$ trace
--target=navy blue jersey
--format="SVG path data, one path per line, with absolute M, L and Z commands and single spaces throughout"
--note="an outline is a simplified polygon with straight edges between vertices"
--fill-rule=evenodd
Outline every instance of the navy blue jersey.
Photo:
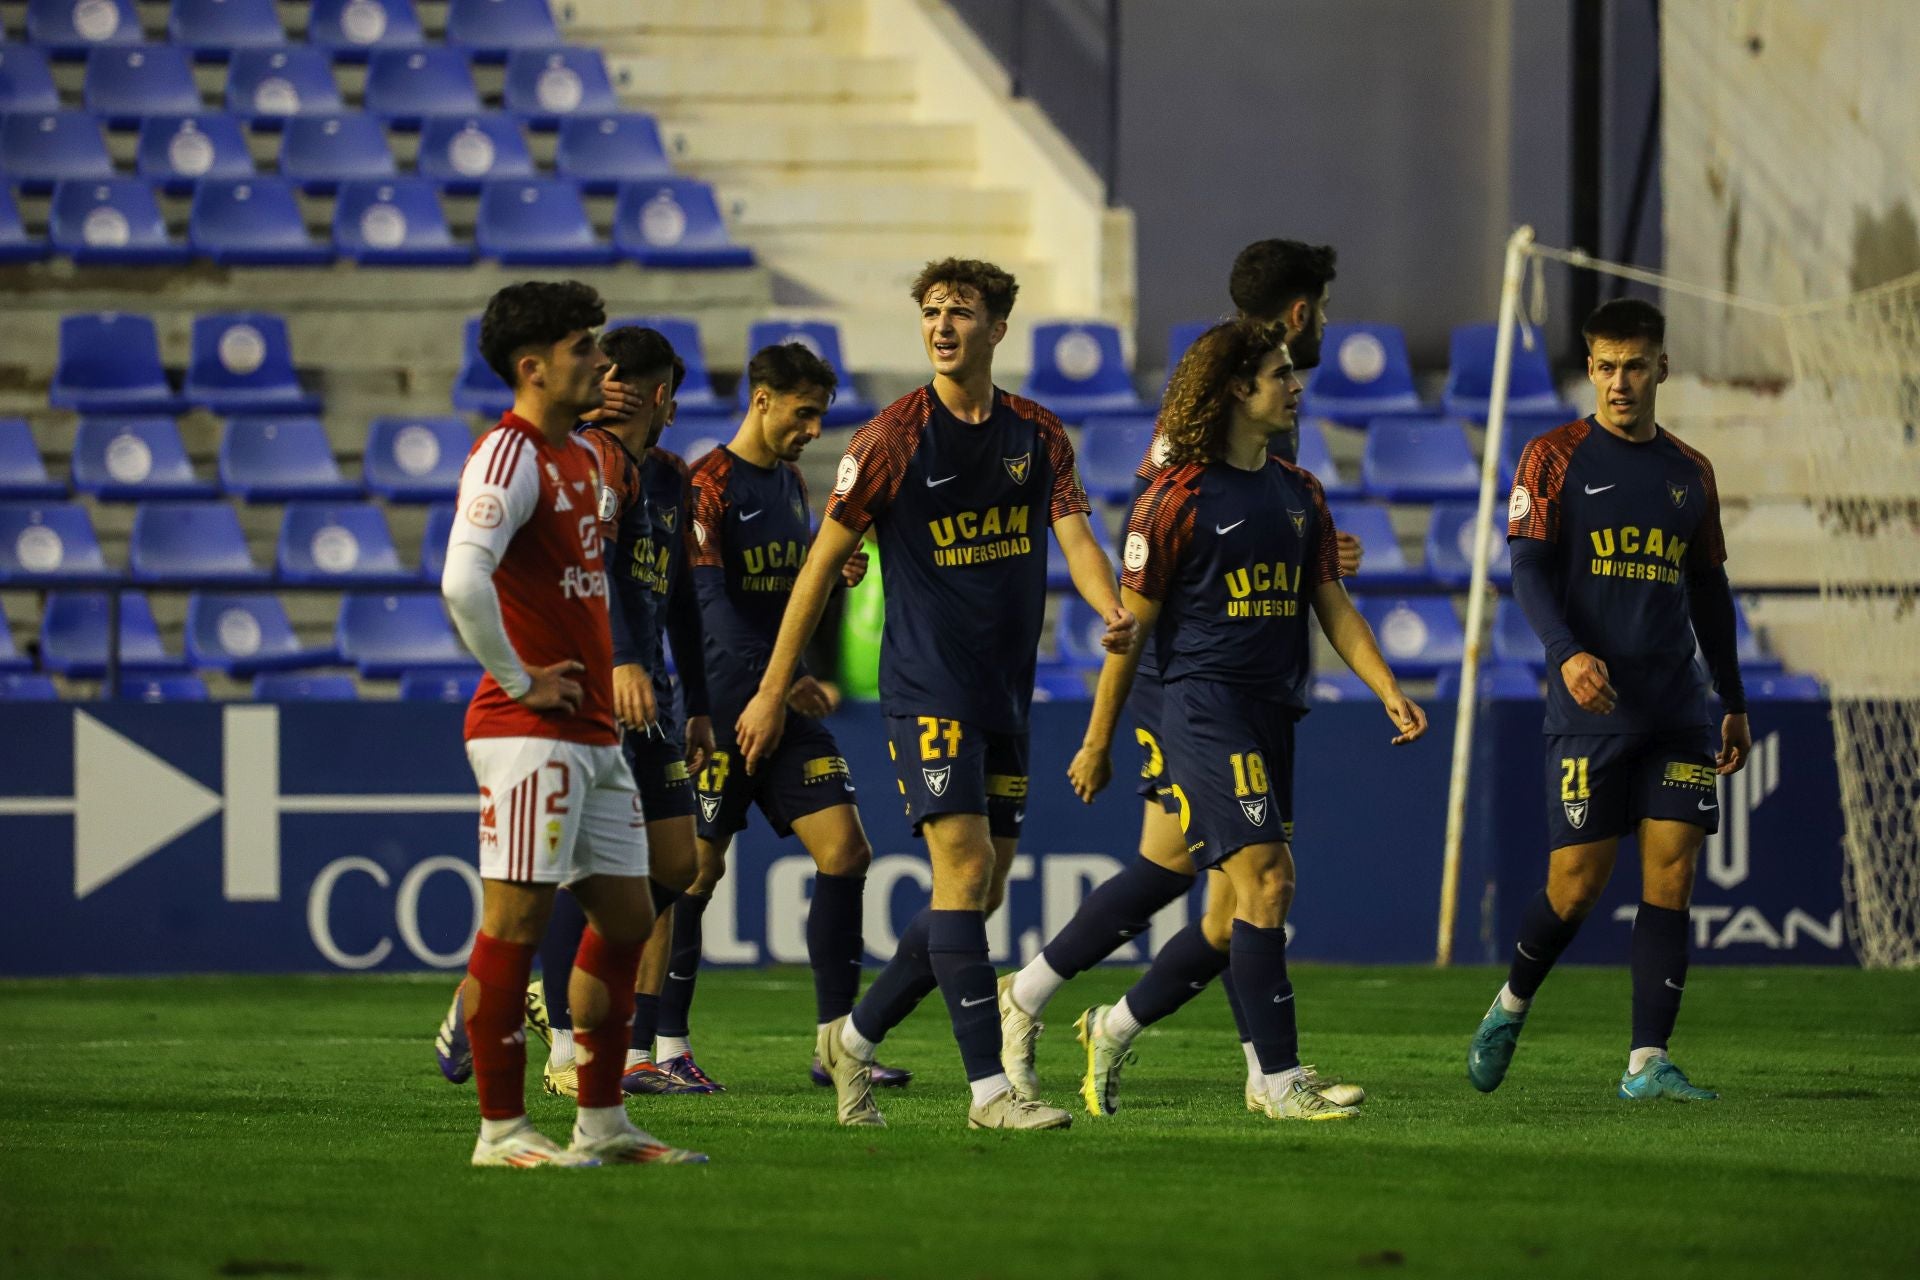
M 1687 584 L 1689 570 L 1718 568 L 1726 558 L 1715 477 L 1709 460 L 1659 427 L 1647 443 L 1627 442 L 1588 418 L 1565 424 L 1530 441 L 1522 454 L 1509 504 L 1509 538 L 1541 540 L 1553 546 L 1553 587 L 1567 624 L 1582 647 L 1605 662 L 1618 698 L 1613 713 L 1598 716 L 1581 710 L 1567 690 L 1558 668 L 1550 663 L 1545 733 L 1567 735 L 1638 733 L 1708 724 L 1707 675 L 1697 661 Z
M 886 715 L 938 715 L 994 732 L 1023 733 L 1027 725 L 1046 590 L 1047 535 L 1053 522 L 1091 509 L 1076 474 L 1072 447 L 1058 418 L 1035 403 L 996 389 L 994 411 L 985 423 L 965 423 L 950 414 L 930 385 L 897 400 L 856 433 L 842 461 L 826 516 L 858 533 L 876 527 L 885 582 L 885 620 L 880 667 L 880 695 Z
M 695 578 L 705 625 L 708 673 L 714 702 L 729 723 L 757 690 L 771 656 L 785 607 L 810 547 L 812 532 L 807 490 L 799 470 L 788 462 L 760 468 L 721 446 L 702 458 L 692 472 Z
M 1299 468 L 1271 456 L 1263 467 L 1249 472 L 1222 462 L 1167 467 L 1151 484 L 1132 509 L 1123 554 L 1123 585 L 1163 605 L 1153 636 L 1161 654 L 1161 678 L 1169 684 L 1190 676 L 1236 685 L 1305 711 L 1310 647 L 1307 621 L 1313 589 L 1340 577 L 1334 525 L 1318 480 Z

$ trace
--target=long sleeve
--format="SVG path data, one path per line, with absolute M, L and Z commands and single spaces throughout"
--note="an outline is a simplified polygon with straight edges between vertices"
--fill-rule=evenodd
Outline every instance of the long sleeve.
M 515 534 L 531 515 L 539 494 L 531 444 L 514 432 L 497 429 L 475 449 L 463 469 L 454 523 L 450 532 L 441 586 L 447 609 L 464 644 L 508 695 L 518 699 L 533 683 L 508 637 L 493 577 Z
M 764 669 L 772 654 L 772 641 L 760 635 L 738 615 L 728 594 L 725 569 L 698 565 L 692 571 L 704 632 L 721 648 Z
M 1728 714 L 1745 714 L 1746 708 L 1743 681 L 1739 667 L 1735 608 L 1729 580 L 1723 567 L 1715 565 L 1690 567 L 1687 580 L 1690 615 L 1694 631 L 1706 660 L 1716 690 Z
M 1510 540 L 1514 596 L 1529 624 L 1544 646 L 1551 667 L 1557 670 L 1565 661 L 1583 651 L 1583 647 L 1574 635 L 1555 594 L 1552 577 L 1553 543 L 1535 538 L 1513 536 Z
M 675 577 L 666 604 L 666 625 L 688 717 L 709 715 L 710 706 L 704 659 L 704 628 L 701 607 L 691 580 L 690 565 Z
M 517 698 L 526 693 L 533 683 L 508 637 L 492 577 L 499 563 L 491 547 L 478 542 L 456 541 L 448 549 L 442 580 L 442 592 L 451 617 L 464 644 L 509 696 Z

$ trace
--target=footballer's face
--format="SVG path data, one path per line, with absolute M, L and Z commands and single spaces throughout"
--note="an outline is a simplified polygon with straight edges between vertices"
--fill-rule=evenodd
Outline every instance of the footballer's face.
M 759 411 L 763 440 L 768 450 L 780 461 L 797 462 L 807 447 L 820 435 L 829 397 L 826 389 L 816 386 L 803 386 L 794 392 L 778 392 L 766 387 L 754 388 L 754 405 Z
M 1668 377 L 1668 358 L 1659 345 L 1646 338 L 1621 339 L 1595 338 L 1589 347 L 1588 376 L 1596 391 L 1596 413 L 1602 424 L 1625 434 L 1638 434 L 1654 424 L 1657 386 Z
M 978 291 L 966 286 L 935 284 L 925 294 L 920 308 L 925 350 L 936 374 L 963 381 L 972 376 L 990 371 L 993 349 L 1006 334 L 1006 320 L 992 320 Z
M 1329 287 L 1324 285 L 1309 307 L 1304 300 L 1296 304 L 1287 317 L 1287 345 L 1292 354 L 1295 372 L 1314 369 L 1319 364 L 1329 301 Z
M 1247 417 L 1266 428 L 1270 434 L 1291 430 L 1297 423 L 1302 387 L 1296 375 L 1288 345 L 1282 344 L 1265 357 L 1251 382 L 1236 390 Z
M 557 408 L 580 416 L 603 405 L 603 397 L 600 384 L 613 363 L 599 348 L 592 330 L 583 329 L 571 333 L 536 357 L 532 377 L 550 403 Z

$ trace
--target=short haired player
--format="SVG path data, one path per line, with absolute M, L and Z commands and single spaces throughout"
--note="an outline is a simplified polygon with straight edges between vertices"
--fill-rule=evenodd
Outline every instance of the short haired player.
M 1638 836 L 1643 886 L 1631 940 L 1632 1005 L 1630 1053 L 1616 1093 L 1627 1100 L 1711 1101 L 1718 1094 L 1692 1084 L 1667 1053 L 1688 975 L 1690 898 L 1700 848 L 1719 820 L 1716 776 L 1739 771 L 1751 750 L 1714 468 L 1705 457 L 1656 422 L 1657 389 L 1668 373 L 1664 315 L 1644 300 L 1619 299 L 1598 307 L 1583 327 L 1596 412 L 1532 439 L 1521 456 L 1508 508 L 1514 595 L 1547 652 L 1546 779 L 1550 855 L 1546 888 L 1525 907 L 1508 977 L 1472 1039 L 1467 1064 L 1471 1084 L 1486 1093 L 1503 1082 L 1537 989 L 1596 903 L 1611 874 L 1622 835 Z M 1703 652 L 1722 710 L 1716 749 L 1706 681 L 1694 661 Z
M 928 845 L 933 875 L 932 904 L 904 930 L 895 954 L 850 1016 L 823 1027 L 815 1047 L 835 1085 L 841 1124 L 883 1125 L 870 1094 L 874 1046 L 937 985 L 946 1001 L 969 1081 L 971 1127 L 1047 1129 L 1069 1125 L 1069 1113 L 1014 1094 L 1003 1068 L 985 918 L 1002 900 L 1025 808 L 1029 712 L 1046 591 L 1046 527 L 1051 525 L 1080 593 L 1107 624 L 1106 645 L 1130 645 L 1134 622 L 1119 603 L 1112 566 L 1094 539 L 1064 426 L 1043 407 L 995 388 L 991 366 L 1018 288 L 1012 276 L 987 262 L 951 259 L 927 265 L 912 287 L 933 380 L 890 405 L 856 433 L 841 464 L 825 521 L 796 584 L 760 689 L 739 719 L 739 745 L 750 770 L 765 761 L 780 739 L 786 699 L 802 647 L 818 623 L 833 579 L 871 525 L 877 534 L 887 581 L 879 682 L 891 749 L 909 817 Z
M 581 416 L 604 403 L 600 383 L 611 365 L 594 341 L 605 307 L 587 285 L 535 282 L 504 287 L 488 303 L 480 328 L 480 353 L 514 392 L 513 407 L 476 444 L 463 472 L 442 582 L 443 597 L 464 642 L 486 670 L 468 708 L 464 737 L 480 791 L 481 918 L 461 995 L 483 1120 L 472 1163 L 510 1166 L 702 1162 L 706 1157 L 664 1145 L 629 1123 L 620 1084 L 640 949 L 653 923 L 644 817 L 631 772 L 620 752 L 613 710 L 612 651 L 598 506 L 599 477 L 592 452 L 571 434 Z M 524 1112 L 525 994 L 535 955 L 559 885 L 570 888 L 587 915 L 569 992 L 579 1068 L 578 1107 L 571 1145 L 562 1149 L 535 1129 Z
M 1082 1098 L 1095 1116 L 1116 1111 L 1120 1070 L 1140 1029 L 1182 1005 L 1231 963 L 1263 1079 L 1257 1107 L 1273 1119 L 1338 1120 L 1358 1113 L 1324 1096 L 1299 1060 L 1294 993 L 1287 971 L 1285 921 L 1294 892 L 1292 779 L 1296 722 L 1307 712 L 1309 608 L 1334 648 L 1379 697 L 1403 745 L 1426 732 L 1425 713 L 1403 693 L 1340 581 L 1334 525 L 1317 479 L 1270 454 L 1267 439 L 1297 416 L 1300 389 L 1280 327 L 1242 319 L 1209 329 L 1184 357 L 1168 388 L 1162 417 L 1170 462 L 1133 506 L 1123 553 L 1123 603 L 1158 642 L 1165 702 L 1161 725 L 1170 788 L 1195 866 L 1221 871 L 1211 886 L 1232 914 L 1226 930 L 1191 925 L 1167 945 L 1121 1002 L 1086 1010 L 1077 1025 L 1088 1056 Z M 1084 743 L 1068 771 L 1076 793 L 1088 801 L 1109 782 L 1111 741 L 1139 661 L 1138 645 L 1104 662 Z

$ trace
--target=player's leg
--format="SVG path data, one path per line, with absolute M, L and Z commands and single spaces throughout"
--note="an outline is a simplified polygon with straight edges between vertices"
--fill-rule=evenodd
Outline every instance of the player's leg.
M 643 949 L 636 982 L 635 1011 L 627 1055 L 627 1075 L 623 1075 L 623 1088 L 627 1093 L 662 1092 L 647 1086 L 658 1082 L 660 1075 L 653 1063 L 653 1044 L 657 1025 L 661 991 L 667 969 L 673 924 L 678 908 L 678 900 L 657 914 L 654 927 Z
M 690 1039 L 690 1015 L 700 956 L 702 912 L 710 899 L 709 894 L 673 893 L 669 920 L 657 928 L 649 946 L 654 949 L 654 967 L 646 976 L 659 975 L 652 988 L 658 997 L 649 1034 L 652 1038 L 655 1066 L 676 1084 L 671 1092 L 708 1093 L 721 1091 L 721 1086 L 709 1079 L 694 1061 Z M 664 837 L 654 845 L 656 908 L 662 905 L 661 884 L 686 890 L 700 889 L 702 855 L 690 802 L 687 812 L 649 825 L 649 839 L 657 826 Z
M 573 1031 L 569 995 L 574 959 L 587 926 L 587 916 L 574 894 L 563 887 L 554 897 L 553 909 L 539 951 L 541 974 L 537 981 L 541 1006 L 548 1028 L 548 1058 L 543 1073 L 543 1085 L 549 1093 L 572 1098 L 577 1093 Z M 532 1002 L 534 987 L 529 988 L 529 1024 L 533 1025 Z

